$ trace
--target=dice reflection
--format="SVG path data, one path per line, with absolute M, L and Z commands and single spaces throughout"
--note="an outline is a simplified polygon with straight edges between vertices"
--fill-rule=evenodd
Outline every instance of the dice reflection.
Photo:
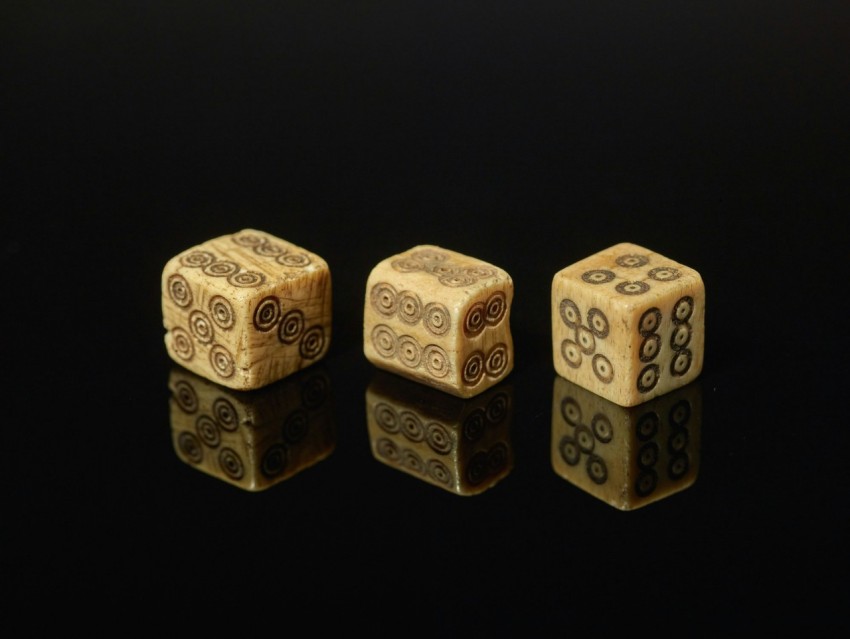
M 199 471 L 250 492 L 261 491 L 289 478 L 328 457 L 335 448 L 335 430 L 332 411 L 330 379 L 323 366 L 317 366 L 260 389 L 252 391 L 233 390 L 214 383 L 178 366 L 171 368 L 168 384 L 171 395 L 169 401 L 172 440 L 175 452 L 180 459 Z
M 623 407 L 556 375 L 553 390 L 551 448 L 551 464 L 556 474 L 582 490 L 614 507 L 625 511 L 637 509 L 687 489 L 695 482 L 698 473 L 701 420 L 701 389 L 698 381 L 635 407 Z
M 373 377 L 366 391 L 367 425 L 373 456 L 380 462 L 432 485 L 461 496 L 477 495 L 491 488 L 509 474 L 513 466 L 513 457 L 510 439 L 510 429 L 513 406 L 513 391 L 511 386 L 504 382 L 491 388 L 471 399 L 463 399 L 380 370 Z

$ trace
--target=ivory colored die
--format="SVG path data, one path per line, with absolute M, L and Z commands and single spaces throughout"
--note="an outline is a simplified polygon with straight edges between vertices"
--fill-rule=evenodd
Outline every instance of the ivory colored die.
M 554 275 L 551 291 L 553 360 L 556 372 L 561 376 L 621 406 L 634 406 L 689 383 L 701 373 L 704 353 L 705 288 L 698 271 L 637 245 L 629 243 L 620 243 L 572 264 Z
M 472 397 L 501 381 L 512 371 L 514 359 L 513 343 L 510 327 L 510 308 L 513 297 L 513 282 L 507 271 L 485 262 L 438 246 L 418 245 L 405 252 L 386 258 L 374 267 L 367 280 L 364 317 L 364 355 L 375 366 L 460 397 Z
M 194 373 L 227 387 L 240 390 L 256 389 L 285 377 L 318 361 L 327 353 L 331 334 L 331 284 L 329 267 L 321 257 L 289 242 L 257 230 L 245 229 L 236 233 L 219 237 L 188 249 L 169 260 L 162 273 L 162 308 L 166 348 L 171 358 Z

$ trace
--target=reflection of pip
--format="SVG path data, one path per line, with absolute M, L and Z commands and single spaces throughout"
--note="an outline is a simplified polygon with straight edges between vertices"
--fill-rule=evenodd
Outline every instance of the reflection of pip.
M 367 424 L 373 456 L 379 461 L 428 483 L 461 496 L 475 495 L 492 487 L 509 473 L 513 465 L 509 433 L 513 401 L 512 387 L 503 382 L 470 399 L 462 399 L 389 373 L 378 371 L 367 389 L 366 396 Z
M 593 496 L 621 510 L 632 510 L 660 500 L 689 487 L 695 482 L 699 463 L 699 441 L 701 421 L 701 390 L 698 381 L 635 407 L 622 407 L 556 375 L 553 390 L 551 455 L 552 467 L 558 475 Z
M 331 455 L 335 445 L 335 435 L 330 402 L 330 380 L 323 367 L 317 365 L 264 388 L 252 391 L 237 391 L 220 386 L 178 367 L 173 367 L 169 377 L 171 426 L 173 446 L 179 458 L 200 471 L 250 492 L 265 490 Z

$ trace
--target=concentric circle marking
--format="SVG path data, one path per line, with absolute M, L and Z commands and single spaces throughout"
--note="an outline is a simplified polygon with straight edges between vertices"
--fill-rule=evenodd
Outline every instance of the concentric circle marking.
M 672 480 L 676 480 L 680 479 L 686 475 L 690 468 L 690 460 L 686 453 L 682 452 L 671 457 L 668 464 L 667 469 L 668 475 Z
M 570 397 L 562 399 L 560 406 L 560 411 L 562 416 L 567 423 L 573 426 L 576 426 L 580 424 L 582 419 L 582 411 L 577 401 Z
M 273 478 L 284 472 L 288 462 L 288 449 L 284 443 L 275 443 L 263 455 L 261 463 L 261 471 L 264 476 L 268 478 Z
M 226 277 L 239 272 L 240 266 L 234 262 L 225 260 L 213 262 L 203 267 L 202 270 L 206 275 L 214 277 Z
M 422 304 L 419 297 L 415 292 L 409 291 L 404 291 L 399 295 L 398 310 L 398 316 L 404 322 L 411 325 L 417 324 L 421 318 L 422 314 Z
M 223 472 L 229 477 L 234 480 L 240 480 L 244 475 L 244 465 L 239 455 L 232 448 L 223 448 L 220 452 L 218 457 L 219 465 Z
M 452 485 L 454 481 L 453 475 L 450 469 L 441 461 L 437 459 L 430 459 L 427 464 L 427 475 L 435 481 L 440 484 L 448 486 Z
M 429 422 L 425 429 L 425 437 L 428 444 L 437 454 L 444 455 L 449 453 L 453 447 L 453 441 L 447 429 L 442 424 L 435 422 Z
M 608 480 L 608 470 L 603 458 L 595 454 L 593 454 L 588 457 L 586 464 L 586 470 L 589 477 L 595 484 L 602 485 Z
M 662 317 L 660 310 L 654 306 L 643 313 L 639 321 L 638 330 L 641 335 L 648 335 L 654 333 L 660 325 Z
M 303 253 L 290 253 L 288 252 L 282 255 L 278 255 L 275 259 L 276 262 L 284 266 L 298 268 L 302 268 L 310 265 L 311 261 L 310 257 Z
M 592 364 L 592 368 L 598 379 L 604 383 L 610 383 L 614 377 L 614 371 L 613 366 L 608 358 L 601 354 L 593 355 Z
M 581 277 L 584 282 L 597 285 L 611 282 L 615 278 L 615 274 L 612 271 L 604 269 L 595 269 L 584 272 Z
M 639 295 L 647 292 L 651 288 L 645 282 L 639 281 L 626 281 L 617 284 L 615 288 L 617 292 L 626 295 Z
M 573 368 L 577 368 L 581 365 L 582 359 L 582 351 L 579 345 L 575 342 L 566 338 L 561 344 L 561 353 L 566 364 Z
M 570 466 L 574 466 L 577 465 L 581 458 L 581 451 L 574 438 L 567 436 L 561 438 L 558 447 L 559 453 L 564 462 Z
M 401 453 L 401 459 L 402 463 L 405 468 L 418 474 L 423 475 L 426 473 L 426 466 L 421 456 L 416 451 L 409 449 L 404 449 Z
M 484 409 L 480 407 L 475 407 L 463 421 L 462 430 L 463 436 L 465 440 L 472 442 L 478 441 L 484 434 L 486 425 L 486 413 Z
M 388 283 L 384 282 L 379 282 L 373 286 L 370 295 L 370 302 L 373 308 L 381 315 L 388 318 L 394 316 L 398 308 L 398 295 L 394 287 Z
M 648 334 L 642 340 L 639 351 L 639 359 L 643 362 L 648 362 L 653 360 L 659 353 L 661 346 L 660 336 L 656 334 Z
M 476 282 L 476 278 L 464 273 L 453 273 L 449 274 L 443 275 L 437 279 L 440 283 L 448 287 L 456 288 L 468 286 Z
M 653 280 L 665 282 L 675 280 L 681 277 L 679 270 L 673 267 L 657 267 L 652 269 L 648 272 L 648 276 Z
M 485 321 L 487 325 L 492 326 L 498 325 L 504 317 L 507 311 L 507 299 L 504 291 L 497 291 L 488 298 L 486 305 Z
M 241 271 L 241 272 L 230 274 L 227 278 L 228 283 L 235 287 L 244 288 L 252 288 L 259 287 L 265 281 L 265 277 L 262 273 L 251 271 Z
M 199 250 L 195 250 L 182 256 L 180 259 L 180 263 L 184 266 L 192 268 L 202 268 L 210 264 L 216 260 L 216 256 L 207 251 Z
M 221 434 L 218 426 L 212 417 L 203 413 L 197 419 L 195 423 L 195 429 L 198 436 L 206 445 L 212 448 L 216 448 L 221 443 Z
M 478 451 L 470 458 L 468 466 L 466 470 L 466 477 L 468 482 L 472 485 L 479 485 L 489 474 L 489 467 L 487 455 L 486 451 Z
M 605 414 L 598 413 L 591 419 L 591 428 L 596 439 L 602 443 L 607 443 L 611 441 L 613 437 L 613 426 L 610 420 Z
M 199 402 L 197 394 L 193 386 L 188 381 L 180 380 L 175 385 L 173 395 L 177 404 L 184 413 L 191 414 L 197 411 L 199 406 Z
M 669 418 L 670 423 L 677 427 L 682 428 L 687 424 L 690 419 L 691 413 L 691 404 L 686 400 L 684 399 L 679 401 L 670 409 Z
M 674 306 L 673 311 L 673 319 L 674 323 L 679 323 L 688 321 L 693 313 L 694 305 L 694 299 L 690 296 L 685 296 L 678 300 Z
M 193 310 L 190 314 L 188 319 L 190 332 L 201 344 L 208 344 L 212 342 L 214 338 L 214 328 L 208 317 L 203 311 L 197 310 Z
M 232 241 L 240 246 L 249 247 L 256 247 L 268 241 L 265 237 L 254 233 L 247 232 L 243 233 L 238 233 L 231 236 Z
M 376 452 L 378 456 L 396 464 L 400 464 L 401 460 L 401 453 L 396 443 L 390 439 L 386 438 L 381 438 L 376 441 L 375 446 Z
M 253 316 L 253 323 L 256 329 L 262 332 L 266 332 L 272 330 L 276 325 L 280 318 L 280 306 L 278 298 L 274 296 L 267 296 L 258 303 Z
M 371 336 L 373 346 L 379 355 L 386 358 L 394 357 L 398 350 L 398 338 L 391 328 L 383 324 L 379 324 L 374 327 L 372 331 Z
M 420 365 L 422 357 L 422 349 L 416 340 L 412 337 L 408 335 L 404 335 L 399 338 L 398 343 L 398 358 L 404 365 L 410 368 L 415 368 Z
M 651 391 L 656 385 L 659 379 L 660 373 L 659 365 L 653 364 L 648 364 L 639 374 L 637 380 L 637 388 L 639 392 L 644 393 Z
M 588 328 L 584 326 L 579 326 L 576 330 L 576 342 L 583 353 L 588 355 L 594 353 L 596 348 L 594 333 Z
M 210 299 L 209 306 L 210 314 L 214 323 L 222 329 L 227 330 L 233 327 L 235 320 L 235 314 L 232 306 L 227 299 L 220 295 L 215 295 Z
M 687 373 L 691 365 L 693 355 L 691 350 L 686 348 L 676 352 L 676 353 L 671 362 L 670 371 L 673 376 L 682 376 Z
M 485 325 L 486 312 L 485 305 L 481 302 L 474 302 L 470 307 L 465 317 L 463 326 L 465 334 L 470 337 L 477 335 L 482 331 Z
M 642 469 L 648 469 L 653 467 L 657 464 L 659 457 L 659 446 L 654 442 L 648 442 L 639 449 L 637 456 L 637 465 Z
M 399 433 L 400 428 L 399 416 L 395 408 L 389 404 L 384 402 L 380 402 L 375 407 L 373 411 L 376 422 L 380 428 L 391 434 Z
M 192 304 L 193 298 L 190 287 L 186 279 L 182 275 L 174 274 L 167 279 L 167 288 L 170 297 L 175 304 L 182 308 L 187 308 Z
M 209 360 L 214 371 L 222 378 L 230 378 L 235 373 L 235 364 L 232 356 L 226 348 L 220 344 L 216 344 L 210 349 Z
M 278 338 L 281 343 L 289 345 L 296 343 L 304 332 L 305 320 L 303 312 L 299 309 L 291 309 L 283 315 L 278 326 Z
M 177 440 L 177 445 L 178 449 L 187 460 L 195 464 L 199 464 L 203 459 L 203 447 L 200 441 L 196 435 L 187 431 L 179 433 Z
M 637 438 L 641 441 L 647 441 L 653 438 L 657 434 L 660 427 L 660 419 L 656 412 L 649 412 L 639 417 L 636 423 L 636 432 Z
M 401 258 L 392 261 L 391 266 L 394 270 L 405 273 L 416 272 L 423 269 L 423 265 L 420 260 L 413 258 Z
M 431 375 L 437 378 L 443 378 L 449 373 L 450 369 L 449 357 L 444 349 L 434 344 L 429 344 L 424 349 L 422 355 L 425 367 Z
M 488 354 L 485 363 L 485 372 L 488 376 L 496 378 L 502 375 L 507 368 L 508 364 L 509 356 L 507 345 L 503 343 L 499 343 L 492 348 Z
M 299 353 L 305 359 L 314 359 L 322 353 L 325 345 L 325 339 L 324 328 L 321 326 L 313 326 L 306 331 L 300 341 L 299 346 Z
M 184 329 L 178 327 L 171 330 L 171 347 L 174 353 L 181 359 L 185 361 L 191 360 L 194 356 L 194 344 L 188 332 Z
M 223 397 L 219 397 L 213 402 L 212 411 L 216 421 L 221 428 L 227 431 L 231 432 L 235 431 L 238 426 L 238 414 L 232 403 L 227 399 Z
M 502 422 L 508 414 L 510 403 L 507 393 L 500 392 L 491 398 L 486 407 L 485 412 L 489 424 L 496 425 Z
M 462 372 L 462 379 L 463 383 L 469 386 L 477 384 L 483 376 L 485 367 L 484 354 L 480 351 L 473 351 L 469 356 L 464 364 Z
M 692 334 L 691 326 L 687 323 L 683 323 L 676 325 L 671 335 L 670 344 L 671 348 L 677 351 L 679 351 L 686 347 L 690 342 Z
M 252 247 L 253 252 L 264 257 L 276 257 L 287 253 L 287 249 L 275 242 L 267 241 Z
M 567 298 L 560 301 L 559 310 L 560 316 L 565 325 L 571 328 L 576 328 L 581 322 L 581 314 L 579 309 L 575 302 Z
M 587 453 L 593 451 L 595 444 L 595 438 L 591 428 L 585 425 L 578 425 L 575 430 L 574 436 L 576 443 L 582 452 Z
M 425 437 L 425 431 L 423 423 L 417 414 L 408 410 L 399 412 L 400 430 L 408 440 L 415 442 L 423 441 Z
M 449 329 L 451 324 L 450 315 L 448 310 L 445 305 L 435 302 L 431 302 L 425 306 L 422 314 L 423 320 L 423 326 L 431 333 L 436 336 L 444 335 Z
M 651 494 L 656 488 L 658 479 L 657 474 L 654 470 L 650 469 L 641 472 L 635 482 L 635 491 L 638 496 L 645 497 Z
M 588 320 L 589 328 L 596 337 L 603 339 L 609 334 L 609 323 L 607 318 L 601 310 L 597 308 L 591 308 L 588 312 Z

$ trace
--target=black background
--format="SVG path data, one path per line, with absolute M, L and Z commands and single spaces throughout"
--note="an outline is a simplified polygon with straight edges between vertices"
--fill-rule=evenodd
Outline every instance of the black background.
M 60 620 L 137 627 L 168 617 L 195 629 L 236 620 L 245 629 L 362 631 L 382 634 L 507 635 L 621 630 L 715 635 L 730 628 L 766 629 L 847 625 L 847 254 L 850 7 L 846 2 L 348 2 L 4 3 L 0 13 L 3 187 L 2 205 L 4 460 L 2 573 L 10 621 L 30 603 L 39 614 L 22 616 L 33 629 L 56 621 L 60 602 L 78 602 Z M 264 492 L 248 493 L 198 472 L 177 458 L 171 443 L 159 280 L 164 262 L 187 247 L 244 228 L 261 229 L 312 250 L 328 260 L 333 277 L 334 334 L 325 365 L 331 379 L 337 440 L 331 457 Z M 638 243 L 699 270 L 707 286 L 707 328 L 699 478 L 689 489 L 637 511 L 620 512 L 559 478 L 550 465 L 553 380 L 548 287 L 556 270 L 621 240 Z M 377 462 L 369 447 L 363 396 L 375 370 L 363 357 L 361 328 L 366 277 L 378 260 L 428 242 L 499 264 L 514 277 L 513 470 L 490 491 L 466 498 L 443 491 Z

